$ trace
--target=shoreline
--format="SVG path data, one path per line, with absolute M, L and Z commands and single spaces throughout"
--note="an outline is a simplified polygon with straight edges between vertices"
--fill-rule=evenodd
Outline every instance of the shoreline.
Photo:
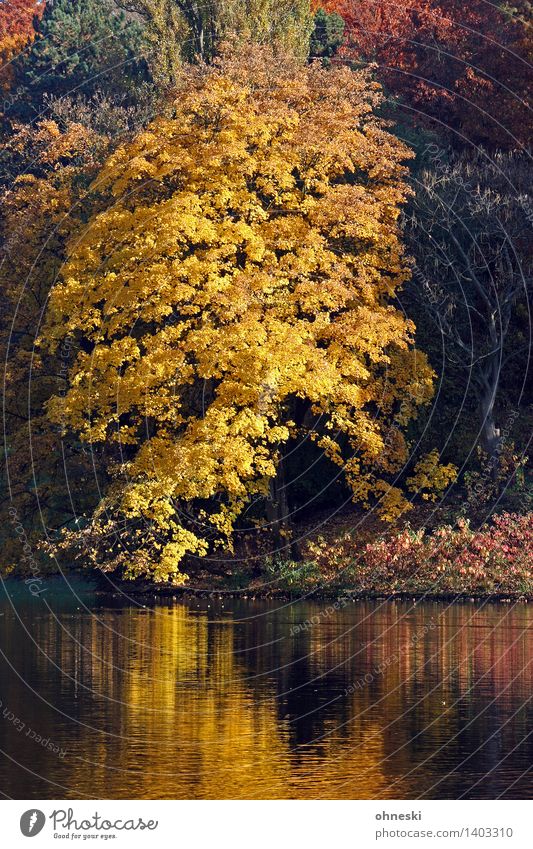
M 331 589 L 311 589 L 307 592 L 292 592 L 285 590 L 263 589 L 259 587 L 227 588 L 212 586 L 198 587 L 176 586 L 162 586 L 155 584 L 145 584 L 141 586 L 121 581 L 108 588 L 98 586 L 102 578 L 89 575 L 55 573 L 43 578 L 44 590 L 48 581 L 55 582 L 62 593 L 69 589 L 71 581 L 76 585 L 72 589 L 73 594 L 91 595 L 103 600 L 107 598 L 117 600 L 130 598 L 140 602 L 209 600 L 215 601 L 227 599 L 247 601 L 280 601 L 321 603 L 366 601 L 379 602 L 411 601 L 415 603 L 426 602 L 448 604 L 494 603 L 507 604 L 533 602 L 533 595 L 506 592 L 498 593 L 467 592 L 455 593 L 448 591 L 437 592 L 421 591 L 402 591 L 387 593 L 377 590 L 359 591 L 346 587 L 338 586 Z M 11 590 L 26 597 L 28 593 L 23 577 L 2 578 L 2 587 L 6 596 Z M 47 587 L 49 592 L 54 588 Z
M 285 601 L 296 602 L 300 601 L 321 603 L 336 601 L 354 602 L 359 601 L 372 601 L 389 602 L 400 601 L 452 603 L 476 603 L 483 602 L 509 604 L 521 602 L 526 604 L 533 601 L 533 595 L 511 595 L 507 593 L 495 594 L 456 594 L 448 592 L 439 593 L 409 592 L 388 593 L 368 591 L 364 593 L 353 591 L 347 588 L 329 592 L 317 590 L 306 593 L 291 593 L 284 591 L 272 591 L 264 592 L 251 589 L 234 590 L 208 589 L 181 589 L 164 590 L 154 587 L 146 590 L 138 590 L 124 589 L 124 595 L 130 595 L 136 598 L 153 601 L 154 599 L 178 601 L 198 599 L 220 600 L 227 599 L 250 601 Z M 99 595 L 122 598 L 122 591 L 98 591 Z
M 176 600 L 219 599 L 308 601 L 330 603 L 337 600 L 439 602 L 444 604 L 533 602 L 533 512 L 520 514 L 504 512 L 494 516 L 490 524 L 473 523 L 461 518 L 451 525 L 443 517 L 428 528 L 422 508 L 416 515 L 418 527 L 407 524 L 384 532 L 379 526 L 367 529 L 366 535 L 353 536 L 353 524 L 358 514 L 345 514 L 329 524 L 326 532 L 315 539 L 309 534 L 301 559 L 273 561 L 263 554 L 249 560 L 239 559 L 237 569 L 230 558 L 220 557 L 217 569 L 195 562 L 188 577 L 184 574 L 182 583 L 156 583 L 149 574 L 128 580 L 102 567 L 55 563 L 41 570 L 32 570 L 3 577 L 15 589 L 36 597 L 51 591 L 54 585 L 61 594 L 72 583 L 72 590 L 113 599 L 123 597 L 144 602 Z

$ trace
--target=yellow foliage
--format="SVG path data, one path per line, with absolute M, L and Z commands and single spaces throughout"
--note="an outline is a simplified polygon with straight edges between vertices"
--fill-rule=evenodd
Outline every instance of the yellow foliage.
M 375 115 L 382 95 L 365 73 L 302 65 L 252 46 L 243 57 L 225 58 L 213 67 L 184 70 L 172 116 L 159 119 L 109 158 L 93 186 L 102 210 L 91 218 L 81 236 L 71 242 L 68 260 L 51 295 L 45 334 L 52 351 L 68 333 L 83 340 L 65 395 L 50 402 L 49 415 L 91 443 L 120 439 L 125 457 L 112 496 L 106 496 L 92 530 L 105 515 L 127 530 L 117 532 L 112 564 L 127 563 L 130 574 L 148 573 L 157 580 L 181 581 L 180 563 L 187 554 L 202 556 L 211 544 L 230 539 L 235 522 L 250 499 L 267 495 L 283 446 L 292 438 L 319 431 L 320 444 L 334 462 L 345 464 L 346 477 L 358 500 L 385 493 L 381 472 L 400 468 L 406 456 L 402 427 L 432 395 L 433 373 L 424 355 L 413 350 L 413 326 L 390 301 L 409 273 L 398 232 L 399 209 L 407 194 L 404 161 L 410 154 Z M 386 497 L 386 513 L 401 508 L 401 492 Z
M 438 449 L 434 449 L 424 456 L 416 465 L 414 471 L 414 475 L 407 480 L 407 485 L 410 491 L 420 493 L 423 499 L 427 500 L 436 501 L 437 494 L 441 494 L 452 482 L 456 480 L 458 471 L 456 466 L 452 464 L 444 465 L 440 464 L 440 459 Z

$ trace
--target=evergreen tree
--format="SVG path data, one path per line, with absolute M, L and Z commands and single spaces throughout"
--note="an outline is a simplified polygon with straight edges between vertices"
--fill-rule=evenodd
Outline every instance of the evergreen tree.
M 47 6 L 37 28 L 37 34 L 29 52 L 18 62 L 17 73 L 19 86 L 27 92 L 26 104 L 30 103 L 34 110 L 41 111 L 45 102 L 45 96 L 60 97 L 69 94 L 91 96 L 98 92 L 116 97 L 123 101 L 125 96 L 131 99 L 132 89 L 141 82 L 146 73 L 144 54 L 146 48 L 141 25 L 117 9 L 111 0 L 57 0 Z
M 343 18 L 335 12 L 329 14 L 321 8 L 316 11 L 314 22 L 314 29 L 311 36 L 310 45 L 310 54 L 312 58 L 317 57 L 325 59 L 329 59 L 336 54 L 337 50 L 342 44 L 344 37 L 344 29 L 345 27 Z

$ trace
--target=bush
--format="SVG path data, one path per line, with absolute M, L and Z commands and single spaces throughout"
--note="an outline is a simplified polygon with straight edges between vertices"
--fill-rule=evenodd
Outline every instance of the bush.
M 298 593 L 307 593 L 321 587 L 322 574 L 317 563 L 309 561 L 298 562 L 270 558 L 265 563 L 265 580 L 271 584 L 271 588 L 285 592 Z
M 358 592 L 375 592 L 380 594 L 403 593 L 446 593 L 476 595 L 496 594 L 533 595 L 533 512 L 526 515 L 503 513 L 477 530 L 473 530 L 467 520 L 461 518 L 455 526 L 447 525 L 432 532 L 423 529 L 415 531 L 407 526 L 398 534 L 369 543 L 359 552 L 354 551 L 354 538 L 347 537 L 333 544 L 312 547 L 320 568 L 331 567 L 332 560 L 341 571 L 342 584 Z

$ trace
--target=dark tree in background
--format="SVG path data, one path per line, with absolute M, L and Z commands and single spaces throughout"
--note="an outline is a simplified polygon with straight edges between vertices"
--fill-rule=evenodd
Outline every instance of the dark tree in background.
M 533 261 L 530 244 L 531 220 L 533 213 L 533 171 L 529 157 L 516 153 L 498 154 L 490 158 L 483 152 L 475 156 L 459 155 L 446 160 L 441 154 L 432 165 L 419 174 L 416 195 L 406 224 L 410 248 L 416 259 L 416 268 L 410 288 L 423 310 L 421 321 L 433 322 L 443 335 L 445 354 L 453 367 L 464 369 L 474 391 L 479 412 L 478 426 L 483 448 L 491 459 L 497 455 L 500 445 L 500 425 L 497 412 L 503 409 L 502 390 L 508 370 L 519 356 L 523 359 L 522 382 L 527 374 L 531 341 L 521 322 L 521 315 L 529 313 L 533 288 Z

